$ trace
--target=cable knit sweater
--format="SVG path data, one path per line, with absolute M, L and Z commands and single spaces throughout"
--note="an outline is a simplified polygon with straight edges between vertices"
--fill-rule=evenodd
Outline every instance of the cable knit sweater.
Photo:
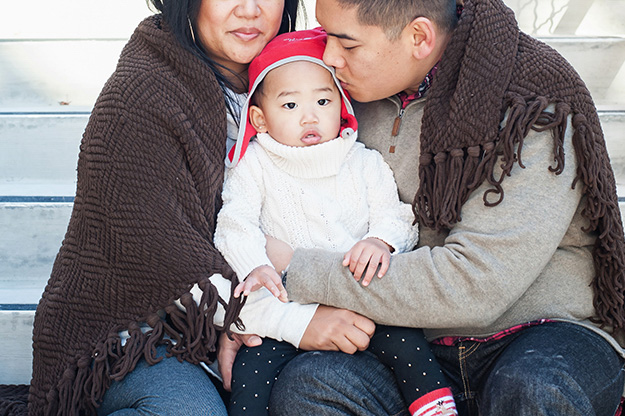
M 409 205 L 400 202 L 392 173 L 378 152 L 367 149 L 360 143 L 356 143 L 355 135 L 348 139 L 338 138 L 312 147 L 290 147 L 277 142 L 267 134 L 260 133 L 251 145 L 239 165 L 227 172 L 223 192 L 224 204 L 218 216 L 215 243 L 242 281 L 257 265 L 272 265 L 265 253 L 265 233 L 284 241 L 293 247 L 318 248 L 344 253 L 362 238 L 377 237 L 393 247 L 396 253 L 410 250 L 418 240 L 417 227 L 412 225 L 414 218 Z

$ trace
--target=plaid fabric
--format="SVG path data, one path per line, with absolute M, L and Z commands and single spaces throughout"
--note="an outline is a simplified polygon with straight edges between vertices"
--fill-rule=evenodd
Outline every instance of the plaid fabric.
M 434 344 L 448 346 L 453 346 L 460 342 L 468 341 L 479 342 L 486 342 L 494 340 L 498 340 L 532 326 L 540 325 L 549 322 L 553 322 L 552 320 L 546 319 L 542 319 L 533 321 L 517 325 L 499 332 L 486 338 L 466 337 L 452 336 L 439 338 L 431 342 Z

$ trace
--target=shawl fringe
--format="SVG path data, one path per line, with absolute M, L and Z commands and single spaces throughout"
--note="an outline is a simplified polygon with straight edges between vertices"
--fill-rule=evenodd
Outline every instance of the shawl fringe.
M 516 164 L 523 169 L 522 151 L 525 138 L 531 129 L 541 132 L 551 130 L 553 139 L 553 165 L 546 167 L 557 176 L 565 167 L 564 140 L 569 116 L 572 116 L 572 139 L 578 166 L 572 188 L 581 184 L 586 204 L 581 214 L 589 223 L 582 231 L 597 234 L 593 255 L 596 274 L 592 282 L 597 324 L 615 332 L 625 331 L 625 240 L 613 173 L 595 106 L 586 87 L 570 64 L 548 46 L 520 32 L 512 13 L 500 0 L 466 0 L 462 15 L 442 58 L 424 109 L 419 167 L 419 187 L 413 202 L 414 215 L 422 225 L 440 231 L 451 229 L 461 218 L 461 207 L 481 184 L 490 185 L 483 195 L 484 205 L 491 207 L 498 205 L 504 198 L 503 182 Z
M 504 198 L 503 182 L 505 177 L 509 176 L 516 163 L 523 169 L 522 150 L 524 139 L 531 129 L 538 131 L 552 130 L 554 165 L 546 167 L 556 175 L 562 173 L 565 165 L 564 142 L 568 116 L 572 113 L 568 103 L 556 103 L 554 113 L 545 111 L 550 102 L 544 97 L 529 98 L 510 93 L 505 105 L 509 110 L 505 126 L 500 131 L 497 141 L 435 154 L 427 153 L 420 156 L 420 185 L 413 204 L 414 215 L 425 226 L 441 231 L 448 229 L 461 220 L 461 208 L 473 191 L 486 181 L 492 187 L 483 193 L 484 205 L 491 207 L 498 205 Z M 573 115 L 573 143 L 579 168 L 571 187 L 581 183 L 587 201 L 581 215 L 590 222 L 583 232 L 597 232 L 598 236 L 593 252 L 596 275 L 592 282 L 594 297 L 593 303 L 599 317 L 598 324 L 620 330 L 625 329 L 625 265 L 623 256 L 615 256 L 614 253 L 625 253 L 621 216 L 607 215 L 619 211 L 617 195 L 606 190 L 615 189 L 613 174 L 605 174 L 612 170 L 609 165 L 602 165 L 601 160 L 609 160 L 602 138 L 598 139 L 585 116 L 579 113 Z M 500 156 L 502 161 L 499 176 L 495 176 L 496 164 Z
M 522 160 L 522 150 L 524 139 L 531 129 L 538 131 L 554 129 L 554 167 L 549 167 L 550 171 L 560 175 L 564 168 L 564 158 L 563 141 L 570 107 L 564 103 L 557 104 L 554 114 L 545 111 L 550 102 L 544 97 L 523 97 L 518 94 L 510 93 L 505 101 L 508 114 L 505 127 L 500 130 L 496 140 L 473 146 L 435 153 L 422 153 L 420 157 L 419 172 L 420 184 L 413 205 L 415 216 L 423 224 L 438 231 L 449 229 L 461 219 L 461 207 L 468 199 L 472 192 L 486 181 L 492 188 L 485 191 L 483 198 L 485 205 L 490 207 L 498 205 L 503 199 L 504 193 L 501 185 L 505 177 L 510 175 L 515 163 L 524 168 Z M 501 172 L 496 178 L 496 164 L 499 157 L 502 157 Z
M 193 364 L 205 363 L 210 364 L 214 355 L 219 331 L 225 331 L 231 337 L 230 325 L 234 324 L 240 329 L 244 329 L 238 315 L 245 301 L 229 305 L 219 296 L 216 288 L 210 284 L 209 279 L 203 279 L 199 285 L 203 292 L 199 305 L 195 302 L 191 293 L 187 292 L 180 297 L 180 302 L 186 311 L 181 310 L 176 304 L 172 303 L 165 309 L 168 315 L 168 320 L 161 319 L 156 313 L 128 324 L 127 328 L 118 327 L 111 329 L 106 338 L 95 346 L 91 356 L 76 357 L 71 366 L 65 370 L 56 387 L 47 393 L 48 406 L 45 415 L 65 415 L 94 414 L 105 393 L 113 381 L 120 381 L 133 370 L 142 358 L 151 366 L 161 361 L 165 357 L 157 357 L 156 346 L 167 345 L 167 357 L 175 357 L 180 361 L 187 361 Z M 220 303 L 226 310 L 224 327 L 213 325 L 213 318 Z M 126 328 L 130 335 L 123 347 L 119 333 Z M 146 322 L 152 329 L 143 334 L 138 322 Z M 236 286 L 233 280 L 232 290 Z

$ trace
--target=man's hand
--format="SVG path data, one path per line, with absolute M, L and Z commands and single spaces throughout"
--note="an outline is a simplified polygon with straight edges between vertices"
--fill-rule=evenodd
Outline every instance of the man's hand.
M 293 254 L 293 250 L 288 244 L 281 240 L 279 240 L 270 236 L 266 235 L 266 246 L 265 246 L 267 255 L 275 269 L 277 271 L 281 272 L 287 268 L 291 261 Z
M 351 354 L 357 351 L 363 351 L 368 347 L 370 339 L 375 330 L 375 324 L 369 319 L 349 310 L 333 308 L 328 306 L 320 305 L 315 313 L 304 334 L 300 342 L 299 348 L 306 350 L 317 350 L 340 351 Z
M 220 336 L 217 353 L 218 367 L 223 379 L 223 385 L 226 391 L 231 391 L 232 369 L 235 358 L 240 347 L 244 344 L 249 347 L 257 346 L 262 344 L 262 339 L 256 335 L 245 335 L 233 334 L 234 340 L 230 340 L 224 331 Z
M 358 242 L 345 254 L 342 265 L 349 266 L 350 271 L 354 274 L 355 280 L 359 282 L 366 268 L 366 271 L 362 283 L 363 286 L 368 286 L 379 266 L 378 278 L 382 278 L 389 268 L 392 248 L 386 243 L 379 239 L 370 237 Z
M 275 269 L 267 265 L 262 265 L 253 269 L 243 282 L 239 283 L 235 289 L 233 294 L 234 298 L 239 298 L 240 295 L 248 296 L 252 291 L 256 291 L 262 287 L 266 287 L 276 298 L 283 302 L 288 302 L 288 298 L 287 293 L 282 283 L 281 276 L 277 273 Z

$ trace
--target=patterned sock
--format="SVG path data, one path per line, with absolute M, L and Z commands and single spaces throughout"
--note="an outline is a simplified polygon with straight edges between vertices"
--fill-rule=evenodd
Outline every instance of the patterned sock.
M 457 416 L 457 412 L 455 403 L 452 392 L 450 388 L 441 388 L 426 394 L 413 402 L 409 407 L 410 414 L 413 416 Z

